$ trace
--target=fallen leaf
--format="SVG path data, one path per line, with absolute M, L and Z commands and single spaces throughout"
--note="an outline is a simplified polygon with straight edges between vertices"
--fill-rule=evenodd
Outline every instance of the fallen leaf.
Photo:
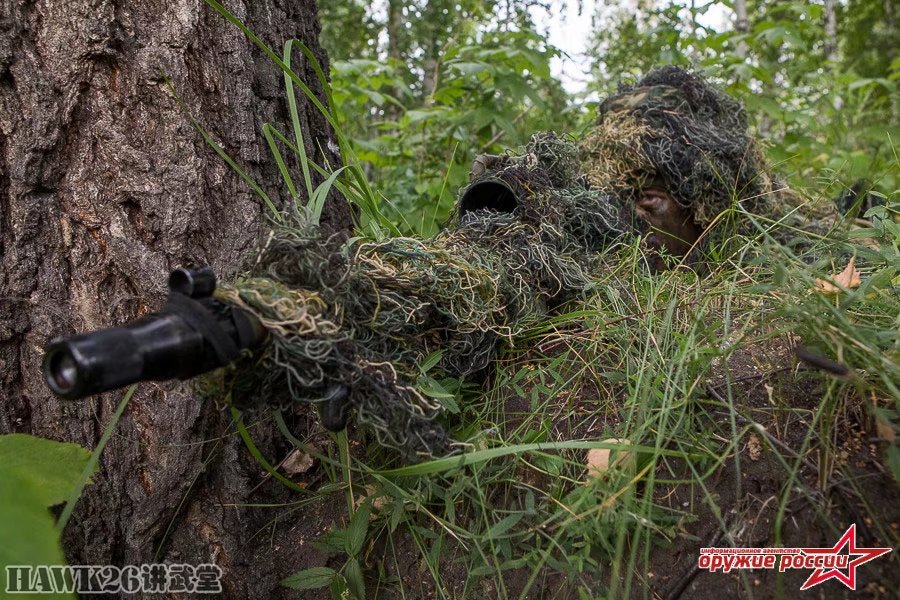
M 837 294 L 841 292 L 842 288 L 849 289 L 857 288 L 861 283 L 861 278 L 859 273 L 855 267 L 855 257 L 852 257 L 845 269 L 840 273 L 832 276 L 830 280 L 817 279 L 816 289 L 825 294 Z
M 590 477 L 599 477 L 604 476 L 606 472 L 613 468 L 620 466 L 630 457 L 631 453 L 627 451 L 623 450 L 603 448 L 593 448 L 588 451 L 586 460 L 587 474 Z M 612 438 L 603 440 L 603 443 L 614 444 L 630 445 L 629 440 Z
M 890 423 L 876 416 L 876 429 L 878 437 L 892 443 L 896 440 L 896 433 Z
M 748 451 L 751 461 L 758 461 L 761 456 L 762 450 L 762 446 L 758 438 L 755 433 L 751 433 L 748 442 Z
M 376 513 L 381 512 L 391 504 L 392 498 L 379 492 L 374 485 L 368 484 L 363 487 L 365 493 L 357 497 L 354 501 L 354 506 L 357 510 L 367 499 L 371 498 L 373 511 L 369 514 L 369 520 L 374 521 L 377 517 Z
M 304 473 L 308 471 L 312 467 L 314 462 L 312 457 L 308 454 L 297 449 L 295 449 L 286 457 L 281 466 L 284 473 L 291 476 Z

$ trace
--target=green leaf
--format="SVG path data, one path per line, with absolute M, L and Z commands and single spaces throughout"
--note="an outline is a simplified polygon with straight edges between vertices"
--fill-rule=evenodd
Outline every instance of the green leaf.
M 444 352 L 442 349 L 438 349 L 427 356 L 422 362 L 420 366 L 421 373 L 426 373 L 440 362 Z
M 307 197 L 310 202 L 313 195 L 313 186 L 309 168 L 308 160 L 302 134 L 302 127 L 300 123 L 296 102 L 296 97 L 292 80 L 288 73 L 284 71 L 284 81 L 291 119 L 292 127 L 294 133 L 298 157 L 300 161 L 302 171 L 307 192 Z M 292 53 L 292 45 L 295 43 L 301 43 L 297 40 L 289 40 L 284 44 L 283 56 L 283 60 L 287 68 L 290 69 Z M 291 195 L 296 199 L 296 191 L 294 190 Z
M 847 233 L 847 237 L 851 239 L 870 238 L 877 237 L 880 233 L 876 228 L 866 227 L 850 231 Z
M 326 567 L 313 567 L 293 574 L 281 580 L 280 584 L 285 587 L 298 590 L 306 590 L 319 589 L 328 586 L 337 574 L 333 569 Z
M 455 399 L 455 395 L 446 389 L 441 383 L 427 375 L 422 374 L 418 380 L 418 388 L 423 394 L 440 401 L 443 406 L 452 414 L 459 414 L 460 408 Z
M 64 502 L 76 484 L 91 455 L 89 451 L 75 444 L 54 441 L 23 434 L 10 434 L 0 436 L 0 476 L 5 482 L 11 475 L 33 483 L 42 507 L 47 507 Z
M 0 589 L 6 590 L 6 567 L 10 565 L 64 565 L 65 560 L 59 544 L 53 517 L 47 508 L 48 484 L 24 471 L 12 469 L 0 473 L 3 483 L 0 487 L 0 538 L 3 542 L 0 546 Z M 50 598 L 72 598 L 72 595 L 41 595 Z M 72 461 L 67 451 L 65 459 Z M 76 469 L 75 479 L 80 473 Z M 11 446 L 6 442 L 7 449 Z M 62 483 L 57 481 L 54 485 Z
M 336 529 L 322 534 L 314 543 L 315 546 L 324 552 L 329 553 L 346 553 L 349 546 L 349 535 L 347 529 Z
M 466 77 L 472 77 L 482 72 L 491 70 L 491 66 L 485 63 L 479 62 L 456 62 L 449 64 L 450 68 L 457 70 L 462 75 Z
M 360 553 L 364 544 L 369 525 L 369 519 L 372 509 L 372 504 L 368 499 L 360 505 L 355 513 L 348 528 L 347 545 L 346 549 L 349 556 L 353 557 Z
M 435 112 L 428 110 L 407 110 L 405 117 L 409 120 L 409 124 L 414 124 L 426 120 L 435 116 Z
M 329 590 L 333 599 L 342 599 L 346 598 L 345 594 L 351 594 L 348 589 L 347 581 L 343 575 L 337 574 L 333 579 L 329 587 Z
M 407 511 L 402 498 L 395 498 L 392 504 L 392 510 L 389 522 L 389 530 L 392 534 L 401 522 L 408 517 Z
M 521 520 L 525 513 L 514 513 L 504 518 L 494 525 L 488 530 L 487 535 L 490 538 L 497 538 L 504 534 Z
M 325 201 L 330 190 L 339 176 L 349 166 L 343 166 L 336 170 L 323 182 L 316 188 L 309 202 L 308 206 L 313 223 L 318 224 L 323 210 Z
M 447 390 L 436 380 L 426 375 L 419 377 L 420 391 L 432 398 L 444 400 L 449 399 L 453 399 L 454 395 Z
M 350 589 L 358 600 L 364 600 L 365 596 L 365 586 L 363 574 L 359 563 L 356 558 L 351 558 L 344 569 L 343 574 Z
M 498 566 L 492 565 L 484 565 L 477 567 L 469 572 L 469 576 L 481 576 L 490 575 L 507 570 L 520 568 L 527 565 L 528 560 L 526 556 L 521 558 L 508 560 Z
M 275 142 L 273 134 L 274 127 L 268 123 L 264 123 L 262 127 L 262 131 L 268 145 L 284 181 L 290 193 L 293 200 L 297 201 L 297 191 L 283 158 Z

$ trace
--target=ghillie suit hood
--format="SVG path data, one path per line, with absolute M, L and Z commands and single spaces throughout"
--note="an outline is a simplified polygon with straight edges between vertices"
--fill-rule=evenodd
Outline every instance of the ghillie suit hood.
M 772 185 L 763 157 L 755 141 L 748 133 L 748 118 L 741 103 L 696 75 L 674 66 L 669 66 L 653 71 L 633 85 L 625 85 L 601 103 L 596 124 L 581 142 L 585 172 L 592 186 L 614 192 L 626 203 L 634 203 L 641 187 L 653 185 L 663 188 L 680 204 L 692 212 L 696 223 L 704 228 L 710 225 L 718 214 L 740 202 L 744 210 L 759 214 L 770 213 Z
M 519 154 L 511 154 L 467 188 L 492 181 L 503 198 L 487 195 L 482 206 L 464 192 L 456 213 L 458 225 L 429 240 L 402 237 L 379 241 L 357 241 L 341 246 L 323 241 L 303 213 L 292 216 L 290 224 L 276 225 L 249 266 L 248 275 L 219 291 L 224 299 L 256 315 L 270 331 L 271 341 L 264 351 L 237 364 L 222 381 L 237 402 L 281 405 L 322 400 L 331 385 L 347 385 L 358 423 L 373 432 L 381 443 L 418 457 L 449 453 L 458 444 L 448 437 L 439 421 L 446 407 L 416 387 L 423 359 L 439 351 L 440 360 L 428 376 L 464 377 L 487 368 L 501 344 L 546 315 L 553 305 L 589 289 L 600 255 L 626 231 L 614 198 L 588 187 L 578 171 L 578 152 L 575 142 L 547 133 L 537 135 Z

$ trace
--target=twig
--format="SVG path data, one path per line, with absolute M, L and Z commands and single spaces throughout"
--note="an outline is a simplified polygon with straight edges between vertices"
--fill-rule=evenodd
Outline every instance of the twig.
M 503 138 L 506 130 L 501 129 L 487 142 L 479 149 L 478 154 L 482 153 Z M 524 111 L 520 113 L 513 119 L 512 123 L 515 124 L 525 117 L 532 109 L 534 105 L 529 105 Z

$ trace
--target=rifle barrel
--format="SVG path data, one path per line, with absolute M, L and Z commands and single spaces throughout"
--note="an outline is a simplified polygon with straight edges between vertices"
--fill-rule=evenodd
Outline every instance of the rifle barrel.
M 254 348 L 262 343 L 266 336 L 265 330 L 256 318 L 211 296 L 215 286 L 215 279 L 210 268 L 195 271 L 180 269 L 170 275 L 170 300 L 163 310 L 128 324 L 52 341 L 46 349 L 43 365 L 43 373 L 47 385 L 57 395 L 66 399 L 77 399 L 147 380 L 187 379 L 226 365 L 236 359 L 244 349 Z

